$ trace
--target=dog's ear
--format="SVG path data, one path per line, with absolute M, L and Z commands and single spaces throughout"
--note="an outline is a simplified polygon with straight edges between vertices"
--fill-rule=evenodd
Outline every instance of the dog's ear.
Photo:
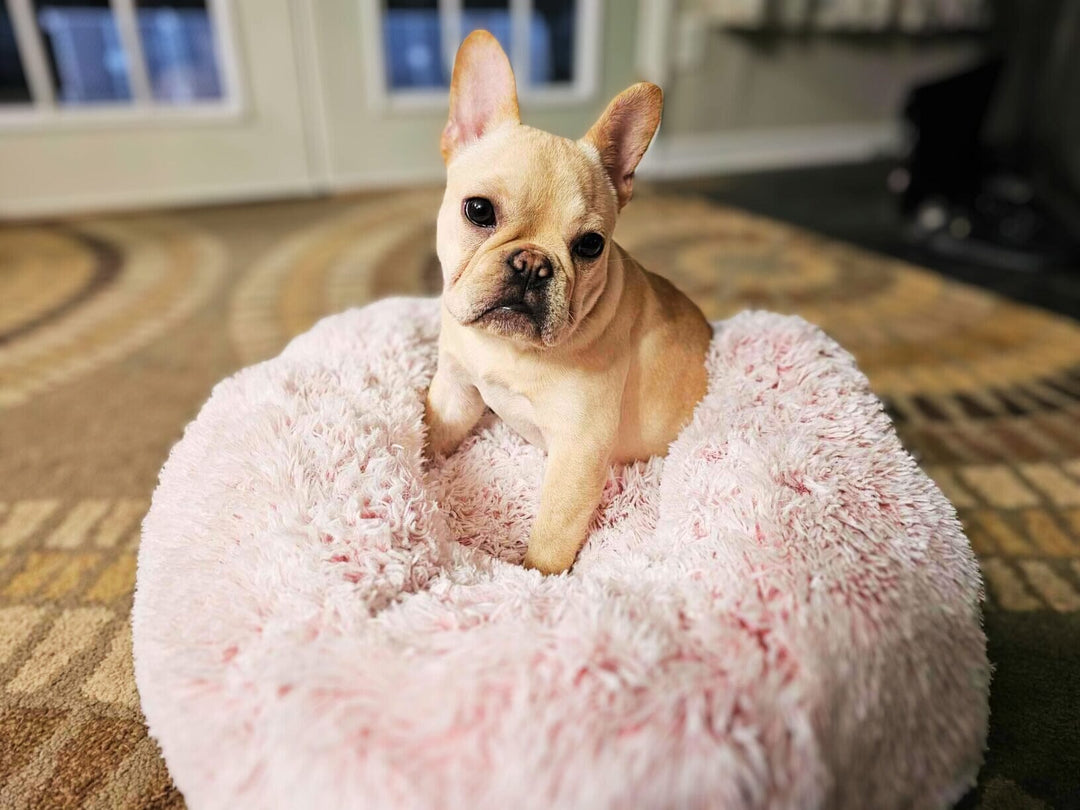
M 584 140 L 595 147 L 616 191 L 620 211 L 632 197 L 634 174 L 660 123 L 663 103 L 663 92 L 657 85 L 645 81 L 632 86 L 614 98 L 603 114 L 587 133 Z
M 514 75 L 507 57 L 496 38 L 486 30 L 475 30 L 463 41 L 456 55 L 450 90 L 450 109 L 449 118 L 441 137 L 441 150 L 445 162 L 449 163 L 456 152 L 463 146 L 477 139 L 487 132 L 508 121 L 520 122 Z

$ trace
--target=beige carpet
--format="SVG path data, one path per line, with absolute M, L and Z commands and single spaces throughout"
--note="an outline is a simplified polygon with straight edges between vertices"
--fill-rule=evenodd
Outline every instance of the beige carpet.
M 145 807 L 183 804 L 142 724 L 132 674 L 129 626 L 139 525 L 167 451 L 218 379 L 239 367 L 270 356 L 322 315 L 391 294 L 434 294 L 440 278 L 432 251 L 437 190 L 0 227 L 0 807 Z M 617 237 L 646 265 L 673 278 L 715 319 L 749 306 L 798 313 L 818 323 L 854 353 L 891 410 L 903 440 L 958 507 L 983 566 L 988 587 L 987 622 L 997 668 L 990 752 L 976 801 L 982 807 L 1053 806 L 1075 782 L 1077 704 L 1066 706 L 1080 675 L 1074 647 L 1080 613 L 1080 327 L 1068 321 L 864 252 L 686 196 L 646 194 L 629 206 Z

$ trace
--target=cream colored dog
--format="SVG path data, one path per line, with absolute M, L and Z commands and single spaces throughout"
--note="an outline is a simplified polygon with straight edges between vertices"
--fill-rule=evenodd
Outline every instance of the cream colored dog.
M 520 124 L 514 77 L 504 52 L 489 32 L 475 31 L 464 41 L 456 57 L 450 93 L 450 116 L 441 140 L 449 180 L 438 220 L 437 249 L 444 276 L 438 366 L 427 399 L 428 451 L 433 454 L 452 453 L 489 407 L 523 437 L 548 452 L 539 513 L 531 532 L 525 565 L 551 574 L 572 566 L 600 499 L 609 464 L 664 454 L 706 391 L 704 360 L 712 331 L 700 310 L 666 280 L 645 270 L 610 239 L 619 210 L 631 199 L 634 173 L 660 121 L 663 93 L 654 85 L 640 82 L 617 96 L 583 139 L 572 141 Z

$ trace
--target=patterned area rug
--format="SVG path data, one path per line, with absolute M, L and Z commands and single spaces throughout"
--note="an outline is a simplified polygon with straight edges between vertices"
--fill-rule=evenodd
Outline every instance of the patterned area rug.
M 0 807 L 115 807 L 182 806 L 143 724 L 133 681 L 128 620 L 141 518 L 166 453 L 217 380 L 239 367 L 268 357 L 323 315 L 392 294 L 435 294 L 440 280 L 432 249 L 438 191 L 418 192 L 87 219 L 0 228 Z M 1075 731 L 1080 725 L 1080 328 L 1077 324 L 851 247 L 686 196 L 646 194 L 629 206 L 616 236 L 646 265 L 671 277 L 715 319 L 749 307 L 797 313 L 819 324 L 854 353 L 889 410 L 906 445 L 957 506 L 984 568 L 991 658 L 996 662 L 990 747 L 979 787 L 962 804 L 973 807 L 1070 807 L 1080 795 L 1080 756 Z

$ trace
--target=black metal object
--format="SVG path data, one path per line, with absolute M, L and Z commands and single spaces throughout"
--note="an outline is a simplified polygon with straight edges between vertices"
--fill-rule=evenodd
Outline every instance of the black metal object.
M 902 112 L 908 128 L 908 148 L 902 163 L 890 174 L 889 187 L 898 194 L 908 238 L 932 252 L 977 264 L 1017 271 L 1035 271 L 1080 265 L 1080 230 L 1070 220 L 1068 208 L 1080 195 L 1076 180 L 1065 168 L 1072 164 L 1080 166 L 1080 142 L 1060 137 L 1059 129 L 1074 125 L 1076 101 L 1057 96 L 1074 85 L 1072 72 L 1080 72 L 1080 60 L 1062 57 L 1062 47 L 1080 43 L 1080 14 L 1059 0 L 1037 0 L 1025 5 L 1024 23 L 1009 29 L 1008 3 L 1003 3 L 998 28 L 1001 53 L 972 68 L 913 89 Z M 1031 38 L 1042 36 L 1052 29 L 1054 41 L 1033 49 Z M 1059 116 L 1046 115 L 1047 108 L 1060 103 Z

